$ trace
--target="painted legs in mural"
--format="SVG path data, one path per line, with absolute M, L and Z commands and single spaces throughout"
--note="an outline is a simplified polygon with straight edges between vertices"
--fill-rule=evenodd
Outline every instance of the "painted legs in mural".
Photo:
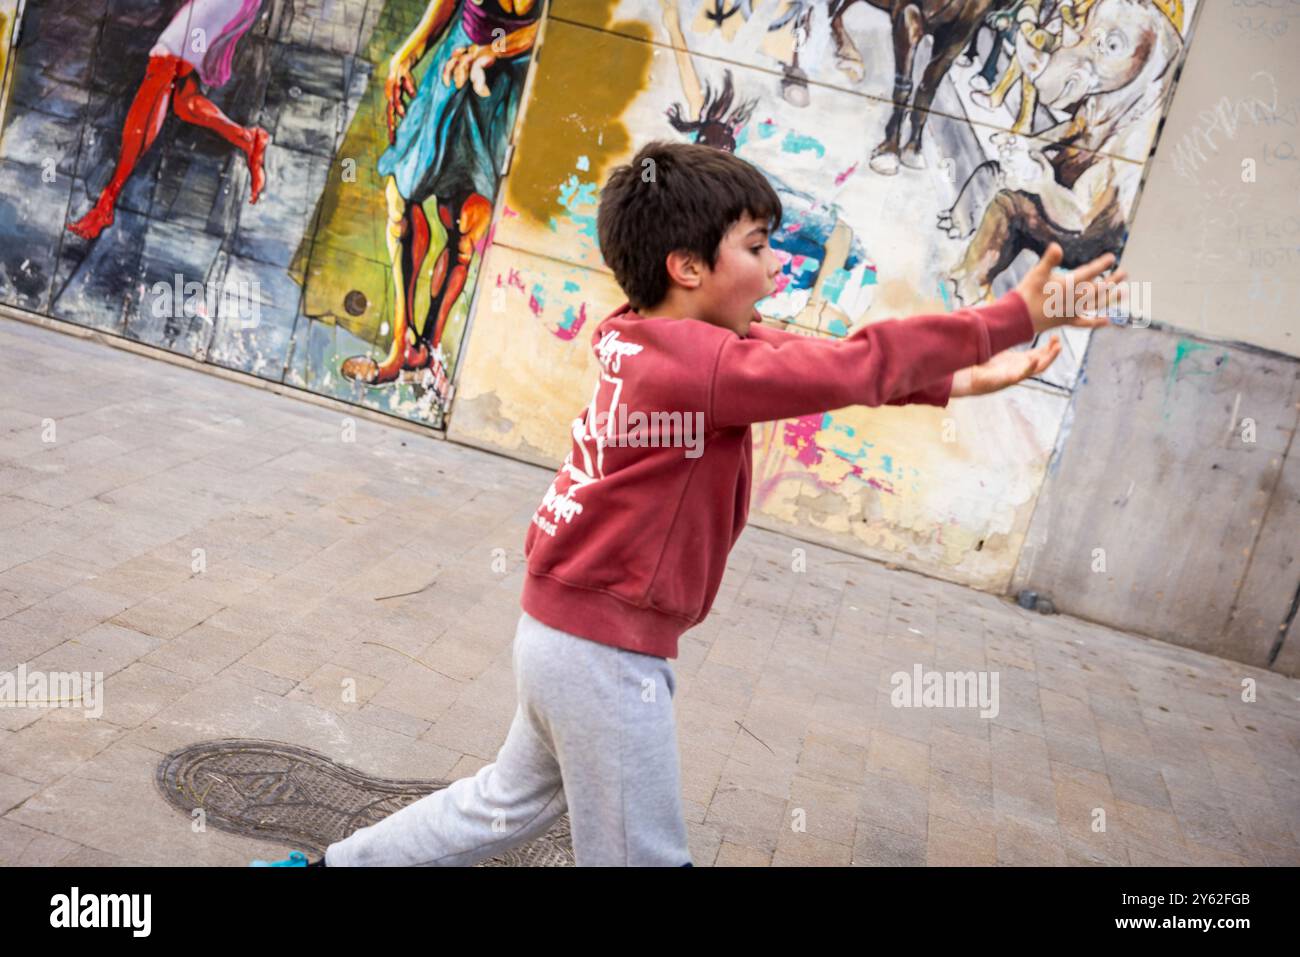
M 200 93 L 193 66 L 178 57 L 167 55 L 156 55 L 149 58 L 144 78 L 127 113 L 118 160 L 112 177 L 93 208 L 79 220 L 66 226 L 69 230 L 86 239 L 92 239 L 113 223 L 115 205 L 122 189 L 143 155 L 156 140 L 170 107 L 182 121 L 210 129 L 244 153 L 250 173 L 251 202 L 255 204 L 265 183 L 263 157 L 271 136 L 260 127 L 243 127 L 231 120 L 214 104 Z
M 952 64 L 965 49 L 988 12 L 1012 5 L 1015 0 L 970 0 L 962 5 L 946 0 L 868 0 L 871 6 L 884 10 L 890 15 L 894 60 L 893 107 L 882 142 L 874 149 L 869 165 L 875 172 L 890 175 L 897 173 L 900 164 L 919 169 L 925 166 L 921 151 L 922 136 L 930 105 L 941 81 Z M 844 14 L 859 0 L 831 0 L 828 12 L 841 70 L 862 59 L 843 24 Z M 923 72 L 919 87 L 913 92 L 912 74 L 916 51 L 926 35 L 933 39 L 930 58 Z M 903 120 L 910 112 L 912 132 L 905 146 L 901 143 Z
M 393 382 L 404 372 L 433 368 L 435 389 L 451 361 L 440 350 L 445 324 L 466 286 L 475 251 L 481 251 L 489 227 L 500 166 L 509 138 L 527 61 L 523 57 L 531 50 L 538 26 L 533 0 L 491 0 L 467 7 L 452 0 L 431 0 L 420 23 L 392 58 L 384 88 L 390 148 L 379 159 L 378 170 L 384 176 L 387 213 L 386 241 L 392 269 L 394 307 L 391 345 L 379 362 L 368 356 L 351 356 L 340 365 L 343 376 L 370 384 Z M 415 318 L 416 293 L 432 237 L 424 203 L 434 200 L 439 221 L 447 236 L 430 276 L 431 303 L 423 326 L 417 332 Z M 430 50 L 434 54 L 417 91 L 412 71 Z
M 413 317 L 416 287 L 430 245 L 430 225 L 422 203 L 409 202 L 402 196 L 394 178 L 388 178 L 385 191 L 388 213 L 386 236 L 392 267 L 394 302 L 394 321 L 391 347 L 380 363 L 361 355 L 344 360 L 341 371 L 346 377 L 374 384 L 394 381 L 403 370 L 417 370 L 429 367 L 432 356 L 440 344 L 447 317 L 464 288 L 473 251 L 485 236 L 491 217 L 491 203 L 484 197 L 474 192 L 459 205 L 459 214 L 453 219 L 450 205 L 438 201 L 436 211 L 448 237 L 434 264 L 430 281 L 431 292 L 430 315 L 422 332 L 415 332 Z M 448 269 L 453 248 L 456 262 Z

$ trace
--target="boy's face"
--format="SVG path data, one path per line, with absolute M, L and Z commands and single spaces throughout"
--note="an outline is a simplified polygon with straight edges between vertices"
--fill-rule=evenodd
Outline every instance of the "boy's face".
M 747 336 L 756 303 L 775 292 L 777 278 L 783 266 L 768 242 L 769 232 L 767 222 L 745 214 L 724 236 L 719 247 L 717 261 L 712 270 L 701 264 L 702 277 L 696 292 L 698 296 L 697 318 L 727 328 L 742 336 Z

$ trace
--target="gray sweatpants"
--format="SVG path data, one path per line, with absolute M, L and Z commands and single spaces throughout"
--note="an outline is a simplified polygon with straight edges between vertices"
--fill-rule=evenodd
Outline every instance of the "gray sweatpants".
M 514 719 L 496 761 L 328 847 L 326 866 L 459 866 L 475 864 L 542 835 L 568 809 L 578 866 L 685 866 L 691 864 L 680 792 L 680 770 L 672 701 L 676 682 L 669 660 L 597 643 L 550 627 L 523 612 L 514 638 L 513 661 L 518 703 Z

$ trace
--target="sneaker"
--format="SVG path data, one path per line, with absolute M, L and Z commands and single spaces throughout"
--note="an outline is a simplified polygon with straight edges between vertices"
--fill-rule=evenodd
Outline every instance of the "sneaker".
M 251 862 L 250 866 L 255 867 L 304 867 L 308 866 L 308 860 L 306 855 L 300 851 L 292 851 L 288 858 L 284 860 L 271 862 L 260 860 L 255 860 Z

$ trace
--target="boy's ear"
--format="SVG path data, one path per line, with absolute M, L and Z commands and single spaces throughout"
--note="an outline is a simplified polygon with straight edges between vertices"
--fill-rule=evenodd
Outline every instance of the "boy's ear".
M 684 250 L 674 250 L 667 255 L 666 266 L 669 276 L 673 283 L 688 289 L 693 289 L 699 286 L 703 278 L 703 264 L 695 254 Z

